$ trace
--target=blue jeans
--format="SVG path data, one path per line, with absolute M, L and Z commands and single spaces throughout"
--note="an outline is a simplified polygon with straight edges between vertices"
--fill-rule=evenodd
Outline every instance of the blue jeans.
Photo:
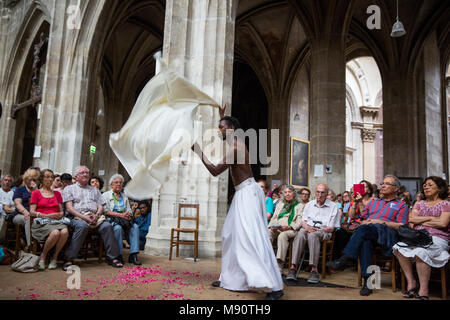
M 372 264 L 372 260 L 373 244 L 377 242 L 378 236 L 377 228 L 372 225 L 362 225 L 358 227 L 350 239 L 343 252 L 346 255 L 350 257 L 355 260 L 360 257 L 361 270 L 363 278 L 372 275 L 367 273 L 367 268 Z
M 132 254 L 139 253 L 139 228 L 137 224 L 133 224 L 128 233 L 129 237 L 128 241 L 130 245 L 130 252 L 129 250 L 130 255 Z M 123 234 L 124 232 L 121 226 L 115 223 L 112 223 L 113 226 L 114 236 L 119 248 L 119 254 L 122 255 L 123 253 Z

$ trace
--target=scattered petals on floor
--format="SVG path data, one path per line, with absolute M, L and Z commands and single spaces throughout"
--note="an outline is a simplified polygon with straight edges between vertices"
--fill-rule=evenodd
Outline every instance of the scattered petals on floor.
M 152 267 L 126 267 L 120 269 L 109 278 L 99 277 L 87 279 L 82 277 L 80 290 L 71 290 L 67 289 L 66 282 L 68 275 L 61 273 L 58 277 L 62 281 L 57 281 L 58 285 L 38 282 L 28 284 L 26 287 L 6 287 L 0 288 L 0 295 L 7 292 L 11 295 L 16 295 L 16 300 L 109 300 L 113 299 L 134 300 L 192 300 L 183 293 L 183 289 L 193 290 L 197 294 L 202 295 L 206 288 L 209 288 L 211 282 L 218 279 L 218 274 L 206 273 L 202 273 L 199 271 L 180 271 L 168 269 L 164 266 L 157 265 Z M 149 288 L 153 284 L 160 285 L 159 289 Z M 232 295 L 236 297 L 240 295 Z

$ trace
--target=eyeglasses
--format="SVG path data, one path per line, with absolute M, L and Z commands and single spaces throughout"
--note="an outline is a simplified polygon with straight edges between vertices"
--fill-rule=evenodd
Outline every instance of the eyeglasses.
M 379 184 L 382 185 L 386 185 L 391 186 L 395 186 L 395 184 L 390 183 L 386 182 L 382 182 L 382 183 Z
M 325 191 L 319 192 L 321 191 L 316 191 L 316 194 L 327 194 L 327 192 Z
M 305 196 L 309 196 L 311 194 L 305 193 L 301 193 L 301 195 Z
M 432 184 L 428 183 L 430 184 L 423 184 L 423 188 L 427 187 L 431 188 L 437 186 L 436 184 Z

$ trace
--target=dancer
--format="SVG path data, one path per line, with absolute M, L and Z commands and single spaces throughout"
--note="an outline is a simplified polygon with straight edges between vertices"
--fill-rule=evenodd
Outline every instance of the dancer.
M 265 298 L 267 300 L 279 300 L 283 295 L 283 283 L 267 230 L 265 196 L 261 188 L 254 179 L 249 161 L 249 154 L 244 142 L 239 139 L 234 135 L 234 131 L 240 127 L 238 120 L 224 115 L 226 105 L 219 109 L 221 119 L 219 127 L 223 140 L 227 141 L 229 149 L 222 162 L 216 165 L 212 164 L 203 153 L 196 142 L 191 149 L 200 157 L 204 165 L 213 176 L 217 176 L 231 167 L 231 175 L 236 191 L 222 230 L 222 260 L 220 280 L 213 282 L 213 286 L 235 291 L 246 291 L 254 289 L 268 292 Z

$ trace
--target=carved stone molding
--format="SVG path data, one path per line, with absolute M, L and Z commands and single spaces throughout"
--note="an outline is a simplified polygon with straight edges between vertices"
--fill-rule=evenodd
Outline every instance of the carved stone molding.
M 379 111 L 379 107 L 373 107 L 365 106 L 361 106 L 360 109 L 361 114 L 363 118 L 366 117 L 370 117 L 374 118 L 377 117 Z
M 377 130 L 373 129 L 371 129 L 363 128 L 361 131 L 362 137 L 362 141 L 365 142 L 374 142 L 375 138 L 376 138 L 376 134 Z
M 16 6 L 20 1 L 21 0 L 5 0 L 4 3 L 5 3 L 5 7 L 10 9 Z

